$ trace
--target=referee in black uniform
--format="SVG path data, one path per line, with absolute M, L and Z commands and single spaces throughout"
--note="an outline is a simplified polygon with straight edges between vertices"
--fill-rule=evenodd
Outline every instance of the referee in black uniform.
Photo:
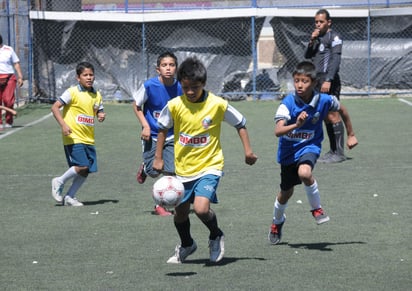
M 315 19 L 315 28 L 311 36 L 305 55 L 305 59 L 311 59 L 316 66 L 318 81 L 316 90 L 325 93 L 336 96 L 339 99 L 341 88 L 341 82 L 338 74 L 341 61 L 342 45 L 343 42 L 338 32 L 331 29 L 332 22 L 328 10 L 322 9 L 316 12 Z M 330 112 L 325 122 L 330 144 L 330 151 L 323 156 L 319 158 L 318 162 L 329 163 L 336 163 L 344 161 L 346 158 L 344 152 L 344 125 L 338 112 Z

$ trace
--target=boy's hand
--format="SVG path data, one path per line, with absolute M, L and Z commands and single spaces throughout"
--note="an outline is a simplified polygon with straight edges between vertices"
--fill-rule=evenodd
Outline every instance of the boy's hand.
M 256 163 L 254 162 L 256 162 L 258 158 L 254 153 L 251 153 L 245 156 L 245 163 L 249 165 L 252 165 Z
M 98 113 L 97 114 L 97 118 L 99 122 L 103 122 L 105 119 L 105 114 L 106 116 L 105 112 L 100 112 Z
M 302 111 L 297 118 L 296 122 L 296 126 L 299 128 L 305 124 L 303 123 L 305 123 L 308 116 L 308 114 L 304 111 Z
M 355 135 L 350 135 L 349 137 L 348 135 L 347 142 L 347 147 L 350 149 L 354 148 L 357 144 L 358 146 L 358 141 Z
M 153 162 L 153 169 L 161 173 L 163 170 L 164 163 L 163 159 L 161 159 L 155 158 Z

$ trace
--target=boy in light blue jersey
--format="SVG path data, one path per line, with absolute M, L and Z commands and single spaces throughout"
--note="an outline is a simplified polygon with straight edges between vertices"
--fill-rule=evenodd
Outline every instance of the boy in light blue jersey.
M 275 201 L 273 219 L 268 237 L 271 244 L 278 244 L 281 239 L 283 225 L 285 221 L 284 213 L 288 202 L 294 191 L 294 186 L 303 182 L 312 213 L 318 225 L 330 220 L 325 213 L 321 207 L 319 189 L 316 181 L 312 174 L 313 169 L 320 154 L 323 137 L 323 131 L 322 122 L 330 111 L 339 111 L 343 118 L 348 134 L 347 146 L 350 149 L 356 146 L 358 142 L 353 131 L 349 115 L 345 107 L 341 107 L 338 99 L 334 96 L 318 92 L 314 90 L 317 81 L 315 66 L 310 62 L 305 61 L 298 64 L 293 74 L 295 92 L 285 97 L 279 106 L 275 115 L 275 134 L 279 139 L 277 159 L 281 166 L 281 178 L 280 191 Z
M 177 77 L 181 85 L 184 94 L 169 101 L 159 116 L 158 121 L 160 129 L 153 167 L 159 171 L 163 169 L 163 147 L 167 134 L 168 129 L 174 127 L 174 135 L 176 176 L 184 183 L 185 193 L 183 200 L 175 209 L 174 223 L 181 242 L 176 246 L 174 255 L 169 258 L 167 263 L 176 264 L 183 263 L 187 257 L 197 250 L 197 244 L 191 235 L 189 215 L 191 204 L 196 215 L 209 230 L 209 249 L 210 261 L 215 263 L 221 261 L 224 255 L 224 232 L 219 228 L 216 214 L 210 207 L 210 203 L 217 203 L 217 188 L 223 172 L 224 160 L 220 141 L 221 125 L 224 120 L 236 129 L 243 145 L 246 164 L 253 165 L 258 158 L 253 152 L 250 144 L 245 117 L 225 100 L 204 89 L 207 78 L 207 72 L 205 66 L 196 57 L 189 57 L 179 67 Z

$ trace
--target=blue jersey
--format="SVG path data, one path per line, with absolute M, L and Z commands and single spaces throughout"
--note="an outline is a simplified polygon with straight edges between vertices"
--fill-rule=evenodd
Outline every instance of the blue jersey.
M 292 124 L 296 123 L 297 117 L 303 111 L 307 111 L 308 117 L 303 126 L 292 131 L 280 137 L 279 142 L 277 159 L 280 164 L 285 165 L 289 165 L 294 163 L 303 155 L 307 153 L 313 153 L 319 156 L 321 151 L 321 145 L 323 138 L 323 121 L 329 111 L 335 111 L 339 110 L 340 104 L 336 97 L 326 94 L 315 92 L 313 98 L 309 103 L 305 103 L 297 94 L 290 94 L 284 98 L 279 106 L 275 115 L 275 122 L 281 120 L 285 120 L 286 124 Z
M 161 81 L 160 83 L 159 77 L 155 77 L 148 80 L 144 83 L 144 94 L 140 94 L 135 98 L 137 106 L 142 106 L 145 117 L 150 126 L 151 130 L 151 134 L 152 138 L 157 139 L 158 131 L 159 130 L 157 120 L 161 111 L 166 105 L 169 100 L 177 96 L 183 95 L 180 83 L 176 81 L 174 83 L 172 86 L 165 86 Z M 168 137 L 173 136 L 173 129 L 168 130 Z

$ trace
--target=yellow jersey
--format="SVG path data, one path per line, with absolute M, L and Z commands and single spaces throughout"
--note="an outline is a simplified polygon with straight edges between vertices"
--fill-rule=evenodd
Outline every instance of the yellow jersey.
M 63 144 L 66 145 L 82 143 L 90 145 L 94 145 L 95 141 L 94 132 L 95 119 L 98 110 L 102 110 L 103 108 L 102 95 L 96 90 L 88 91 L 83 88 L 79 85 L 77 85 L 66 90 L 59 100 L 64 103 L 63 112 L 63 118 L 65 122 L 71 129 L 72 133 L 67 136 L 63 136 Z

